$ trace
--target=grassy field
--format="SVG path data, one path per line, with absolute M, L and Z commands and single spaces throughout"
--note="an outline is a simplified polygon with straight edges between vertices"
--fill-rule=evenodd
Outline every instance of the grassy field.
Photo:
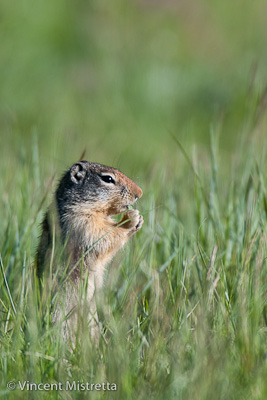
M 267 5 L 262 2 L 226 4 L 218 1 L 198 3 L 141 0 L 130 2 L 83 1 L 31 2 L 27 0 L 15 4 L 5 1 L 0 3 L 1 24 L 0 69 L 0 142 L 1 146 L 0 215 L 1 226 L 0 241 L 0 397 L 8 399 L 41 398 L 55 399 L 98 398 L 123 399 L 203 399 L 265 400 L 267 396 L 267 244 L 266 115 L 267 97 L 265 87 L 267 54 L 265 46 Z M 60 327 L 52 325 L 49 304 L 40 309 L 37 305 L 38 294 L 32 274 L 41 221 L 57 181 L 64 169 L 79 159 L 85 149 L 86 159 L 118 167 L 142 187 L 144 195 L 137 205 L 145 221 L 141 230 L 115 259 L 107 272 L 105 286 L 98 298 L 98 311 L 104 328 L 98 348 L 90 341 L 86 327 L 81 327 L 74 350 L 61 338 Z M 52 390 L 48 391 L 10 390 L 6 385 L 10 382 L 63 383 L 67 382 L 116 383 L 117 391 Z

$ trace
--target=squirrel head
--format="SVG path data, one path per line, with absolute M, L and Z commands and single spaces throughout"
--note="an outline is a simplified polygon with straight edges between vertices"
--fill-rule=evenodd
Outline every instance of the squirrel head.
M 76 212 L 86 213 L 90 214 L 90 210 L 98 211 L 110 215 L 115 215 L 123 212 L 139 198 L 143 195 L 141 188 L 125 175 L 117 169 L 99 164 L 86 161 L 80 161 L 72 166 L 64 175 L 60 181 L 58 188 L 56 192 L 56 197 L 59 213 L 64 214 L 72 210 Z

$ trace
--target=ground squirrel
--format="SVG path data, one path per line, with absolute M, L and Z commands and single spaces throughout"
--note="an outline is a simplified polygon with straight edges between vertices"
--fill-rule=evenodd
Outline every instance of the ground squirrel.
M 65 294 L 65 303 L 58 301 L 53 314 L 53 322 L 66 319 L 63 324 L 64 336 L 69 338 L 69 329 L 72 328 L 72 339 L 77 325 L 77 317 L 78 289 L 82 279 L 86 280 L 85 284 L 86 290 L 85 299 L 88 306 L 88 315 L 91 320 L 90 326 L 91 332 L 95 336 L 97 318 L 94 300 L 94 294 L 95 290 L 102 287 L 105 267 L 110 260 L 141 227 L 143 223 L 143 218 L 136 209 L 128 209 L 136 200 L 142 196 L 142 190 L 131 180 L 117 169 L 99 164 L 85 161 L 80 161 L 72 166 L 63 176 L 55 193 L 52 203 L 44 217 L 39 245 L 37 253 L 37 275 L 41 279 L 44 274 L 58 284 L 62 275 L 69 274 L 69 278 L 59 290 L 63 290 Z M 117 222 L 111 217 L 124 212 L 121 222 Z M 67 314 L 72 314 L 71 318 L 67 318 Z

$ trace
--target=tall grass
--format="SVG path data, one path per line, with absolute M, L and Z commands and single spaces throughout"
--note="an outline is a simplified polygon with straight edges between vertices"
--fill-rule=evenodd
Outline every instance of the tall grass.
M 264 173 L 265 157 L 255 158 L 245 143 L 240 155 L 226 172 L 218 154 L 216 135 L 212 135 L 210 156 L 196 151 L 193 159 L 189 156 L 179 163 L 190 172 L 178 179 L 174 173 L 167 178 L 166 172 L 157 173 L 144 189 L 144 198 L 139 204 L 145 220 L 143 228 L 116 260 L 108 273 L 104 289 L 98 294 L 98 308 L 102 326 L 100 342 L 96 347 L 90 338 L 86 324 L 80 327 L 75 348 L 62 340 L 60 326 L 51 325 L 50 304 L 38 309 L 38 289 L 33 277 L 35 247 L 38 234 L 37 230 L 44 204 L 39 195 L 39 204 L 33 204 L 32 181 L 23 179 L 23 169 L 14 179 L 17 184 L 21 181 L 24 197 L 14 201 L 17 205 L 6 203 L 13 210 L 6 221 L 2 237 L 1 268 L 1 395 L 7 398 L 26 398 L 37 394 L 18 390 L 8 391 L 6 387 L 8 381 L 53 382 L 79 381 L 95 383 L 112 382 L 117 384 L 117 392 L 103 392 L 107 398 L 140 399 L 151 397 L 158 399 L 168 398 L 195 399 L 266 399 L 266 329 L 267 319 L 266 296 L 266 228 L 267 199 Z M 86 399 L 89 392 L 69 391 L 37 392 L 49 398 L 79 398 L 83 392 Z M 192 224 L 181 223 L 180 213 L 183 207 Z M 99 398 L 99 392 L 92 391 L 89 398 Z M 186 199 L 187 205 L 181 207 L 179 198 Z M 198 161 L 199 157 L 205 158 L 205 164 Z M 39 185 L 36 173 L 35 185 Z

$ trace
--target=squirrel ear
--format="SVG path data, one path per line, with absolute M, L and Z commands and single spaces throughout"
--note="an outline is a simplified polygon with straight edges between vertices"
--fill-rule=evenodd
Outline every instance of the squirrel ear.
M 84 180 L 86 173 L 86 172 L 82 163 L 75 163 L 71 168 L 70 172 L 70 176 L 72 181 L 77 184 L 82 182 Z

